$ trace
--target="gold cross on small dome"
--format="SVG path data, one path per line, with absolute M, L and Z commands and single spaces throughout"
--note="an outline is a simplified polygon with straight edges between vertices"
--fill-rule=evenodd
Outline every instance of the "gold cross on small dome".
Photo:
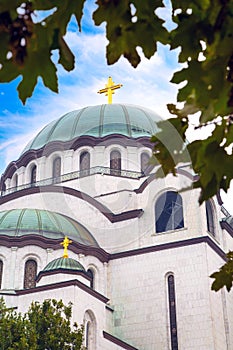
M 63 242 L 59 243 L 64 247 L 63 258 L 68 258 L 68 247 L 71 242 L 72 244 L 72 240 L 68 240 L 70 239 L 66 236 L 65 235 Z
M 105 93 L 105 96 L 108 96 L 108 104 L 112 104 L 112 95 L 114 94 L 114 90 L 121 88 L 124 85 L 120 84 L 115 84 L 112 79 L 112 77 L 110 77 L 108 78 L 108 82 L 105 86 L 105 88 L 99 90 L 98 93 L 100 94 Z

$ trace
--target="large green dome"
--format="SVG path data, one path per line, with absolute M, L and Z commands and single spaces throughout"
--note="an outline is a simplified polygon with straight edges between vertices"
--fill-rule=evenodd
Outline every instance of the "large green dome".
M 66 216 L 51 211 L 35 209 L 14 209 L 0 212 L 0 235 L 5 235 L 13 237 L 23 236 L 33 234 L 39 235 L 48 238 L 61 239 L 65 236 L 67 236 L 76 242 L 84 245 L 98 247 L 98 245 L 96 241 L 89 231 L 78 222 Z
M 157 131 L 155 121 L 158 121 L 158 116 L 154 112 L 142 107 L 132 105 L 118 104 L 106 104 L 104 105 L 90 106 L 82 109 L 70 112 L 45 126 L 37 135 L 26 147 L 22 153 L 32 149 L 36 150 L 42 148 L 47 144 L 54 141 L 62 141 L 64 142 L 76 139 L 77 137 L 84 136 L 92 136 L 98 138 L 114 134 L 123 135 L 132 138 L 145 137 L 149 137 Z

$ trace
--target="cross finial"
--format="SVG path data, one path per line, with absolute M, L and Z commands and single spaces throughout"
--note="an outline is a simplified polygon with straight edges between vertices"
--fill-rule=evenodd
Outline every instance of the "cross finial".
M 120 84 L 116 84 L 116 86 L 112 79 L 112 77 L 110 77 L 108 78 L 108 82 L 109 83 L 105 84 L 105 88 L 99 90 L 98 93 L 103 94 L 101 93 L 105 93 L 105 96 L 108 96 L 108 104 L 112 104 L 112 94 L 114 94 L 114 90 L 121 88 L 124 85 Z
M 66 236 L 65 235 L 63 242 L 59 243 L 64 247 L 63 258 L 68 258 L 68 247 L 71 242 L 72 244 L 72 240 L 68 240 L 70 239 Z

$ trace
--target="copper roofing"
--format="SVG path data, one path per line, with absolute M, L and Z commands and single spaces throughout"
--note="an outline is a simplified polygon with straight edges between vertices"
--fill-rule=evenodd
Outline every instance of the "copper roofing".
M 85 271 L 85 270 L 82 264 L 81 264 L 77 261 L 71 258 L 66 258 L 62 257 L 54 260 L 47 264 L 43 271 L 51 271 L 61 269 L 68 270 Z
M 22 153 L 32 149 L 36 150 L 42 148 L 49 143 L 55 141 L 62 141 L 64 142 L 76 139 L 78 137 L 86 135 L 100 138 L 108 135 L 117 134 L 123 135 L 132 138 L 145 137 L 149 137 L 157 132 L 157 127 L 155 121 L 159 120 L 157 114 L 152 111 L 142 107 L 132 105 L 118 104 L 103 104 L 105 105 L 89 106 L 82 109 L 70 112 L 64 115 L 58 119 L 51 122 L 40 131 L 33 140 L 31 140 Z
M 14 209 L 0 212 L 0 235 L 5 235 L 15 237 L 33 234 L 40 235 L 48 238 L 59 239 L 67 235 L 74 241 L 84 245 L 98 247 L 98 244 L 92 235 L 83 225 L 71 218 L 58 213 L 45 210 L 33 209 L 23 208 L 25 209 Z

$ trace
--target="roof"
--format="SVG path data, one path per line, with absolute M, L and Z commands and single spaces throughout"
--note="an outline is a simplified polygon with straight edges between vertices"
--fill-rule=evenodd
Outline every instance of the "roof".
M 23 236 L 33 234 L 43 236 L 47 238 L 60 239 L 66 236 L 81 244 L 89 246 L 98 247 L 98 244 L 92 235 L 83 225 L 71 218 L 64 215 L 46 210 L 23 208 L 25 209 L 14 209 L 0 212 L 0 235 L 5 235 L 13 237 Z
M 160 120 L 156 113 L 143 107 L 133 105 L 119 104 L 105 104 L 103 105 L 89 106 L 79 110 L 72 111 L 53 121 L 43 128 L 36 136 L 33 140 L 31 140 L 22 153 L 24 153 L 29 150 L 36 150 L 42 148 L 50 142 L 58 141 L 62 141 L 64 142 L 73 140 L 81 136 L 92 136 L 98 138 L 114 134 L 120 134 L 131 138 L 148 137 L 156 133 L 157 129 L 155 121 Z
M 66 258 L 62 257 L 54 260 L 47 264 L 43 271 L 52 271 L 60 269 L 65 270 L 80 271 L 84 271 L 85 273 L 85 269 L 82 264 L 81 264 L 77 261 L 71 258 Z

